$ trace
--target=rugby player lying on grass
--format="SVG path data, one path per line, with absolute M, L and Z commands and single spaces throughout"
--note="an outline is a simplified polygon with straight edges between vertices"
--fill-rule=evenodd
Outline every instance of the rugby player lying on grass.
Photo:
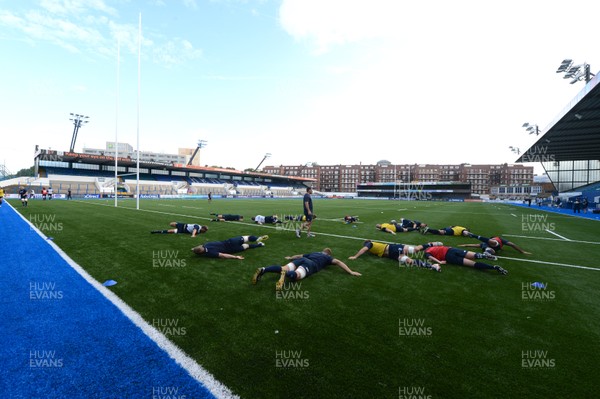
M 208 230 L 207 226 L 196 224 L 187 224 L 179 222 L 171 222 L 169 226 L 174 227 L 174 229 L 162 230 L 155 230 L 151 231 L 151 234 L 191 234 L 191 237 L 195 237 L 198 234 L 204 233 Z
M 469 233 L 469 237 L 477 239 L 483 243 L 479 244 L 463 244 L 458 247 L 480 247 L 483 251 L 494 255 L 502 249 L 504 245 L 506 245 L 513 248 L 517 251 L 523 254 L 532 254 L 529 252 L 525 251 L 512 242 L 503 238 L 499 236 L 495 236 L 491 238 L 484 237 Z
M 493 269 L 504 275 L 508 274 L 508 271 L 497 265 L 490 265 L 476 260 L 482 259 L 497 260 L 496 257 L 488 253 L 478 253 L 446 246 L 436 246 L 425 249 L 425 257 L 436 263 L 443 264 L 452 264 L 472 267 L 476 269 Z
M 266 235 L 258 237 L 245 235 L 247 236 L 240 236 L 221 241 L 208 242 L 192 248 L 192 251 L 197 255 L 205 256 L 213 258 L 232 259 L 244 259 L 244 257 L 232 254 L 259 247 L 266 245 L 262 241 L 267 240 L 268 236 Z
M 252 278 L 252 283 L 256 284 L 265 273 L 280 273 L 279 279 L 276 283 L 276 290 L 282 290 L 286 278 L 292 281 L 300 280 L 320 271 L 329 265 L 333 264 L 341 268 L 349 274 L 356 276 L 361 276 L 361 273 L 353 271 L 343 262 L 332 257 L 332 250 L 326 247 L 323 251 L 290 256 L 284 258 L 292 261 L 282 266 L 276 265 L 258 268 Z
M 433 242 L 415 246 L 400 244 L 389 244 L 367 240 L 363 242 L 363 247 L 354 255 L 349 257 L 349 259 L 354 260 L 367 252 L 371 253 L 380 257 L 386 257 L 407 265 L 428 268 L 440 272 L 441 268 L 438 264 L 434 264 L 421 260 L 416 260 L 409 257 L 408 255 L 412 255 L 415 253 L 434 246 L 442 246 L 442 242 Z

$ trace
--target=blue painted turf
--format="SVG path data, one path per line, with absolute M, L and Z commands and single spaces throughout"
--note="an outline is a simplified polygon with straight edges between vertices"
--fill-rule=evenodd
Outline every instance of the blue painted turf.
M 600 220 L 600 214 L 594 214 L 592 211 L 592 206 L 595 206 L 597 204 L 591 204 L 586 214 L 583 211 L 576 213 L 572 210 L 574 209 L 551 207 L 545 205 L 540 207 L 539 207 L 533 202 L 530 207 L 526 204 L 520 203 L 513 203 L 510 205 L 520 206 L 518 207 L 528 208 L 532 210 L 536 210 L 549 212 L 578 217 L 595 220 Z
M 215 398 L 208 390 L 192 377 L 150 339 L 115 306 L 76 272 L 72 267 L 7 204 L 0 206 L 0 302 L 0 397 L 5 398 L 187 398 Z

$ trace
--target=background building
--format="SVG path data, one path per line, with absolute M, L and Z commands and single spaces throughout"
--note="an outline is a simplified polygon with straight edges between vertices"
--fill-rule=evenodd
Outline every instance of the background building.
M 187 164 L 195 149 L 180 148 L 178 154 L 159 153 L 148 151 L 140 151 L 140 161 L 145 162 L 160 163 L 170 165 L 177 163 L 178 164 Z M 107 141 L 105 149 L 83 148 L 83 154 L 109 156 L 115 157 L 115 147 L 119 148 L 118 149 L 118 156 L 124 158 L 129 158 L 133 160 L 137 160 L 137 152 L 129 143 L 120 143 L 116 147 L 115 142 Z M 196 156 L 192 164 L 198 166 L 199 166 L 200 157 Z
M 263 172 L 271 174 L 296 176 L 316 179 L 315 189 L 324 192 L 357 192 L 358 184 L 373 183 L 407 183 L 430 182 L 446 182 L 469 183 L 471 188 L 471 193 L 475 195 L 490 195 L 492 186 L 516 186 L 531 185 L 533 181 L 533 166 L 501 164 L 497 165 L 445 164 L 441 165 L 433 164 L 393 164 L 383 159 L 374 165 L 319 165 L 315 164 L 295 166 L 290 165 L 272 166 L 263 167 Z
M 600 185 L 600 106 L 600 74 L 593 75 L 585 78 L 585 86 L 538 136 L 537 141 L 518 158 L 516 162 L 540 162 L 554 186 L 560 194 L 571 192 L 575 194 L 582 193 L 589 197 L 589 201 L 597 199 Z

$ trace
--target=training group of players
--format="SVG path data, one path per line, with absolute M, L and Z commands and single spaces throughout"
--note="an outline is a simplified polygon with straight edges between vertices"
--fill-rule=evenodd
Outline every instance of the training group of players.
M 380 231 L 393 234 L 416 231 L 424 235 L 430 234 L 438 236 L 459 236 L 477 239 L 480 243 L 463 244 L 458 247 L 478 247 L 481 253 L 444 245 L 440 241 L 428 242 L 421 245 L 392 244 L 370 240 L 365 240 L 362 246 L 355 255 L 348 258 L 354 260 L 366 253 L 396 261 L 408 267 L 420 267 L 440 272 L 442 265 L 447 264 L 466 266 L 482 270 L 490 269 L 504 275 L 508 274 L 507 270 L 497 265 L 487 264 L 484 260 L 496 261 L 496 253 L 508 246 L 523 254 L 530 254 L 512 242 L 498 235 L 489 237 L 473 234 L 468 228 L 456 225 L 438 229 L 432 229 L 425 223 L 402 218 L 398 223 L 395 219 L 387 223 L 382 223 L 375 226 Z M 351 275 L 360 276 L 361 274 L 352 270 L 342 261 L 333 257 L 331 248 L 326 248 L 321 251 L 285 257 L 289 262 L 284 265 L 275 265 L 257 268 L 251 280 L 256 285 L 266 273 L 274 273 L 280 276 L 276 283 L 276 290 L 282 290 L 286 280 L 293 281 L 303 279 L 318 272 L 329 265 L 335 265 Z M 245 250 L 262 247 L 269 236 L 244 235 L 230 238 L 226 240 L 209 242 L 197 246 L 191 249 L 196 255 L 227 259 L 244 259 L 244 257 L 236 254 Z M 258 215 L 251 218 L 253 222 L 261 225 L 282 223 L 287 220 L 301 222 L 300 226 L 295 231 L 296 237 L 300 238 L 304 230 L 308 238 L 315 236 L 311 231 L 312 223 L 316 217 L 313 212 L 312 189 L 308 187 L 303 197 L 303 215 L 284 215 L 281 220 L 277 215 L 264 216 Z M 208 231 L 208 227 L 200 224 L 189 224 L 178 222 L 170 222 L 171 229 L 150 231 L 154 234 L 191 234 L 192 237 Z M 211 213 L 215 222 L 244 221 L 243 215 Z M 347 224 L 359 222 L 358 216 L 344 216 L 341 220 Z

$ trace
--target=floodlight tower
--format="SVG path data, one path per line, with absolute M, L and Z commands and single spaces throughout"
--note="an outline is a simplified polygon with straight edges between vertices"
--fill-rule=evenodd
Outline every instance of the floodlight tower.
M 70 147 L 70 152 L 74 151 L 76 141 L 79 128 L 84 124 L 88 123 L 90 121 L 88 120 L 89 116 L 85 116 L 83 115 L 70 113 L 71 117 L 70 120 L 73 121 L 74 127 L 71 144 Z
M 258 171 L 259 168 L 262 164 L 267 158 L 271 157 L 271 153 L 266 153 L 263 158 L 262 160 L 254 170 L 255 172 Z
M 200 140 L 199 139 L 198 144 L 196 149 L 190 158 L 187 165 L 191 165 L 193 160 L 201 148 L 202 148 L 206 147 L 207 143 L 208 142 L 204 140 Z
M 530 124 L 526 122 L 521 126 L 526 129 L 527 132 L 529 132 L 529 134 L 535 134 L 536 136 L 540 134 L 541 132 L 537 124 Z
M 573 79 L 569 84 L 573 84 L 579 81 L 583 80 L 587 83 L 596 75 L 590 72 L 590 65 L 585 62 L 583 64 L 573 65 L 573 60 L 569 59 L 566 59 L 562 61 L 557 70 L 556 73 L 565 73 L 564 79 Z
M 311 166 L 311 167 L 316 163 L 314 162 L 308 162 L 300 166 L 296 174 L 298 176 L 300 176 L 302 172 L 305 168 Z

